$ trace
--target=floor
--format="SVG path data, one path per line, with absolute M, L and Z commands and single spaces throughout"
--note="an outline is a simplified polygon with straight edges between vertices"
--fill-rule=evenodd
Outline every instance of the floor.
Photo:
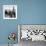
M 0 46 L 8 46 L 8 44 L 0 44 Z M 12 46 L 18 46 L 18 44 L 13 44 L 15 45 L 9 45 Z
M 46 42 L 38 41 L 33 42 L 30 40 L 26 41 L 22 40 L 21 41 L 19 44 L 20 45 L 17 44 L 12 45 L 14 46 L 46 46 Z M 9 46 L 6 44 L 0 44 L 0 46 Z M 10 44 L 10 46 L 11 46 L 11 45 Z
M 46 42 L 44 41 L 36 41 L 32 42 L 31 40 L 26 41 L 22 40 L 21 39 L 20 46 L 46 46 Z

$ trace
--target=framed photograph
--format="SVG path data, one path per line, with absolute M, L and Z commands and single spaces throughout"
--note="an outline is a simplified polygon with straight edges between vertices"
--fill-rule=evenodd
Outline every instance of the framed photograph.
M 17 19 L 17 5 L 3 5 L 3 19 Z
M 23 40 L 27 40 L 26 41 L 28 40 L 35 41 L 46 41 L 46 25 L 35 25 L 31 24 L 33 25 L 29 24 L 21 24 L 19 25 L 18 26 L 18 37 L 19 39 L 18 40 L 19 42 Z

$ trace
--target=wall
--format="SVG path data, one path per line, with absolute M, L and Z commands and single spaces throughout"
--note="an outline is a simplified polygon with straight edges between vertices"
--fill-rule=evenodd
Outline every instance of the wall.
M 46 24 L 46 0 L 23 0 L 22 4 L 23 2 L 23 8 L 22 11 L 23 9 L 21 20 L 21 24 Z
M 20 20 L 19 22 L 20 18 L 21 12 L 20 14 L 21 10 L 21 1 L 19 0 L 20 1 L 16 0 L 0 0 L 0 44 L 7 44 L 9 42 L 8 38 L 8 34 L 11 32 L 16 32 L 17 37 L 18 35 L 17 24 L 20 22 Z M 17 11 L 18 16 L 17 20 L 7 20 L 3 19 L 3 5 L 7 5 L 8 4 L 12 5 L 10 4 L 15 5 L 19 6 L 18 7 L 17 10 L 18 8 L 18 13 Z M 16 40 L 15 43 L 18 43 L 18 39 L 17 41 L 18 38 L 18 36 Z
M 8 41 L 7 37 L 10 32 L 18 32 L 17 28 L 17 24 L 46 24 L 46 0 L 0 0 L 0 44 L 3 43 L 8 43 Z M 18 13 L 17 11 L 17 16 L 18 16 L 17 20 L 4 20 L 3 17 L 3 5 L 5 5 L 6 4 L 16 4 L 18 8 L 17 9 Z M 16 42 L 17 44 L 17 41 Z

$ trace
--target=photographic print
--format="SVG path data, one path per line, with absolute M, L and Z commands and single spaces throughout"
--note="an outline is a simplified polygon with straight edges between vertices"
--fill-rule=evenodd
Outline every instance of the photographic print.
M 17 5 L 3 5 L 3 19 L 17 19 Z
M 31 24 L 19 24 L 18 27 L 18 40 L 20 44 L 20 46 L 31 46 L 31 45 L 35 46 L 33 45 L 38 46 L 36 45 L 40 46 L 39 45 L 43 45 L 44 41 L 46 44 L 46 25 L 41 25 L 37 24 L 39 25 L 35 24 L 37 25 Z M 42 44 L 40 44 L 40 43 L 41 43 Z
M 25 40 L 38 41 L 46 41 L 46 25 L 19 25 L 20 31 L 20 40 Z

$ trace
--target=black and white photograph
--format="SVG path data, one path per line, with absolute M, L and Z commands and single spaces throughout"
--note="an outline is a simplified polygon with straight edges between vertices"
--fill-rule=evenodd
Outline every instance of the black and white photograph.
M 44 42 L 46 44 L 46 25 L 37 25 L 25 24 L 19 24 L 18 27 L 18 40 L 20 44 L 20 46 L 33 46 L 31 45 L 35 46 L 39 45 L 37 46 L 42 46 Z M 46 46 L 46 45 L 45 45 L 45 46 Z
M 17 19 L 17 5 L 3 5 L 3 19 Z

